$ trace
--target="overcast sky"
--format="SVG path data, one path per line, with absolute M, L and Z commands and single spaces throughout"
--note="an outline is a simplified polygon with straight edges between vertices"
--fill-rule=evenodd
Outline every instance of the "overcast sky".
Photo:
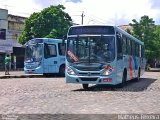
M 26 16 L 28 17 L 31 13 L 40 11 L 41 10 L 51 5 L 55 5 L 62 4 L 66 7 L 66 11 L 72 18 L 74 22 L 74 23 L 81 24 L 81 15 L 84 10 L 84 24 L 107 24 L 120 25 L 124 25 L 128 24 L 133 20 L 131 19 L 135 19 L 139 20 L 141 16 L 146 15 L 147 15 L 151 18 L 157 23 L 155 24 L 160 24 L 160 0 L 0 0 L 0 8 L 7 8 L 10 14 Z

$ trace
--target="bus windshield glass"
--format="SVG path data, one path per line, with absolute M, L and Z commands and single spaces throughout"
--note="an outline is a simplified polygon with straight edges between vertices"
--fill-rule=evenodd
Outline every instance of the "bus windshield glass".
M 77 37 L 70 37 L 68 38 L 67 51 L 67 58 L 68 62 L 75 63 L 105 63 L 113 61 L 115 57 L 115 37 L 113 36 L 81 36 Z
M 37 44 L 39 43 L 35 44 L 30 44 L 26 46 L 25 55 L 25 62 L 40 62 L 42 59 L 42 47 L 43 49 L 42 44 Z

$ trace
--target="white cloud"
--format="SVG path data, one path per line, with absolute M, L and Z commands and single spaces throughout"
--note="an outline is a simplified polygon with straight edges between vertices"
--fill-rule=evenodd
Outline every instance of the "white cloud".
M 151 4 L 149 1 L 149 0 L 112 0 L 97 0 L 99 1 L 93 0 L 83 0 L 82 3 L 74 3 L 68 2 L 65 4 L 67 13 L 68 12 L 71 13 L 75 11 L 84 11 L 84 12 L 86 15 L 84 19 L 85 23 L 85 24 L 92 23 L 98 23 L 99 20 L 99 23 L 110 24 L 117 24 L 115 25 L 124 24 L 128 24 L 133 19 L 138 19 L 142 16 L 144 15 L 148 15 L 149 17 L 157 19 L 157 15 L 160 13 L 158 10 L 152 9 L 151 8 Z M 73 16 L 74 21 L 77 21 L 77 23 L 81 23 L 81 19 L 80 16 L 78 17 L 75 17 Z M 82 14 L 80 13 L 79 13 L 79 15 Z
M 4 0 L 6 1 L 2 0 L 4 1 L 0 1 L 0 5 L 1 3 L 0 7 L 6 9 L 8 9 L 8 13 L 10 14 L 17 15 L 21 15 L 27 17 L 34 12 L 39 12 L 42 8 L 32 0 Z
M 3 8 L 8 8 L 9 12 L 9 13 L 17 15 L 29 16 L 31 13 L 40 11 L 41 10 L 45 7 L 49 7 L 51 5 L 63 4 L 66 8 L 65 12 L 68 12 L 74 21 L 76 23 L 81 24 L 81 15 L 83 10 L 85 15 L 84 20 L 84 24 L 114 24 L 118 25 L 123 24 L 128 24 L 133 19 L 139 19 L 142 15 L 147 15 L 157 21 L 158 21 L 160 13 L 159 9 L 154 9 L 153 5 L 152 0 L 81 0 L 81 2 L 70 2 L 73 0 L 53 0 L 52 2 L 48 0 L 44 1 L 45 0 L 0 0 L 0 7 Z M 44 2 L 48 2 L 46 3 L 44 5 Z M 7 5 L 6 7 L 3 5 Z

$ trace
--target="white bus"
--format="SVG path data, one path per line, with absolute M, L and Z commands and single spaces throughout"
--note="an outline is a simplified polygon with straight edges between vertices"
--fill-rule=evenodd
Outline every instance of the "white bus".
M 83 88 L 88 90 L 89 84 L 103 84 L 118 85 L 123 86 L 126 81 L 135 79 L 139 80 L 141 76 L 145 69 L 145 65 L 146 61 L 144 57 L 144 43 L 121 29 L 115 26 L 97 25 L 80 25 L 76 26 L 73 26 L 68 30 L 67 39 L 66 65 L 66 83 L 75 83 L 82 84 Z

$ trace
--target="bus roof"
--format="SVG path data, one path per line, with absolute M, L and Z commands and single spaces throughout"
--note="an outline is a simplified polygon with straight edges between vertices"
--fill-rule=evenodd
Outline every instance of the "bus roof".
M 116 26 L 114 26 L 115 30 L 119 31 L 120 32 L 127 37 L 128 37 L 135 41 L 136 42 L 137 42 L 142 45 L 145 45 L 143 44 L 145 43 L 140 40 L 136 38 L 122 29 Z
M 63 40 L 61 39 L 49 38 L 35 38 L 30 40 L 38 39 L 42 39 L 44 41 L 48 41 L 61 42 Z
M 32 43 L 30 44 L 38 43 L 49 42 L 54 43 L 52 42 L 57 43 L 61 43 L 62 41 L 62 39 L 58 39 L 50 38 L 34 38 L 30 40 L 25 43 L 25 45 L 29 44 Z
M 114 30 L 118 31 L 127 37 L 131 38 L 131 40 L 133 40 L 138 43 L 142 45 L 145 45 L 143 44 L 145 43 L 140 40 L 134 37 L 122 29 L 116 26 L 110 25 L 73 25 L 75 26 L 71 26 L 70 28 L 79 27 L 88 27 L 93 26 L 98 27 L 98 26 L 102 27 L 100 26 L 105 27 L 113 27 L 114 29 Z

